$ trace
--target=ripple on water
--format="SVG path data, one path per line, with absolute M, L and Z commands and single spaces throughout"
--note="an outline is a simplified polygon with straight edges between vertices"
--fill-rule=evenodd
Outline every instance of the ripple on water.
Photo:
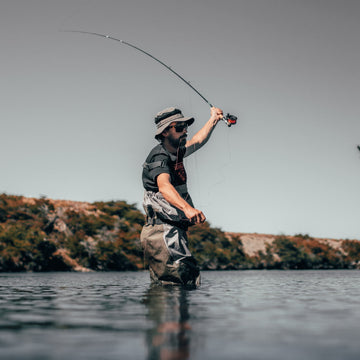
M 202 286 L 197 291 L 178 288 L 158 288 L 149 286 L 149 276 L 147 272 L 78 274 L 74 273 L 22 274 L 0 274 L 0 355 L 7 359 L 56 359 L 73 358 L 75 353 L 77 359 L 156 359 L 165 354 L 181 359 L 278 359 L 356 359 L 360 350 L 358 335 L 360 328 L 360 271 L 215 271 L 202 273 Z

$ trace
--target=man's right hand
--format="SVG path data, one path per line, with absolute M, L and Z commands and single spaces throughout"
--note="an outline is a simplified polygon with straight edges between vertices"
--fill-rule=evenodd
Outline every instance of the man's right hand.
M 185 216 L 189 219 L 190 223 L 195 224 L 199 224 L 205 222 L 206 218 L 204 214 L 201 211 L 189 206 L 189 207 L 184 210 L 184 212 Z

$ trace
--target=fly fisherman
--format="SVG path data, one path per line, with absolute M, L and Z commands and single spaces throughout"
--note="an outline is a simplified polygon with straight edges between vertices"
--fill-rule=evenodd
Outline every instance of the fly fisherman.
M 145 189 L 143 205 L 146 213 L 146 221 L 141 234 L 141 242 L 145 258 L 149 265 L 150 275 L 152 282 L 164 285 L 169 284 L 178 284 L 194 286 L 200 285 L 200 270 L 188 247 L 187 231 L 189 225 L 203 223 L 206 219 L 204 214 L 199 210 L 195 208 L 187 189 L 185 169 L 183 163 L 183 158 L 189 156 L 200 148 L 206 143 L 219 120 L 223 118 L 223 111 L 212 106 L 210 119 L 206 123 L 191 139 L 187 141 L 187 128 L 195 122 L 193 117 L 184 117 L 179 109 L 172 107 L 159 112 L 155 117 L 156 131 L 155 138 L 160 142 L 150 152 L 143 166 L 142 180 Z

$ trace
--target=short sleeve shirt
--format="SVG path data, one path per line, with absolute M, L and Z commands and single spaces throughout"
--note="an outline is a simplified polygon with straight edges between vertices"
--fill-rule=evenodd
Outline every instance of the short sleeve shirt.
M 143 168 L 143 176 L 142 176 L 144 188 L 149 191 L 159 192 L 157 184 L 157 176 L 162 173 L 166 173 L 170 175 L 171 184 L 175 187 L 186 185 L 187 178 L 186 173 L 183 162 L 183 156 L 185 152 L 185 148 L 180 148 L 177 156 L 169 152 L 160 144 L 155 147 L 151 151 L 147 158 Z
M 143 167 L 142 179 L 145 190 L 150 191 L 158 192 L 159 190 L 157 184 L 157 176 L 163 173 L 171 174 L 170 164 L 174 161 L 176 161 L 176 157 L 168 152 L 161 144 L 159 144 L 153 148 L 146 159 L 145 163 Z

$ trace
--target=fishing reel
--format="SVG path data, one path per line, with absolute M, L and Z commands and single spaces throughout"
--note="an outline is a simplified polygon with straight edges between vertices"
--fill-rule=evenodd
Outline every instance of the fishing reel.
M 232 127 L 231 126 L 236 124 L 237 122 L 237 117 L 228 113 L 227 114 L 227 115 L 221 119 L 227 124 L 228 127 Z

